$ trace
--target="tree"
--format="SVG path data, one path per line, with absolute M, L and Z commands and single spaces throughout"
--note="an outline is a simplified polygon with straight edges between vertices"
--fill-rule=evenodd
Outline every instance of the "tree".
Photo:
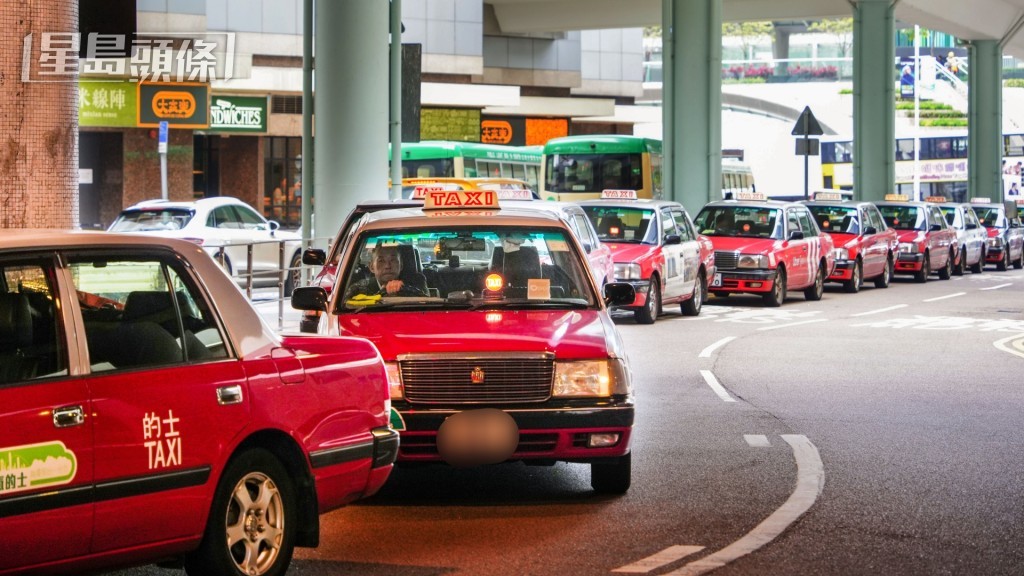
M 743 51 L 744 59 L 753 59 L 752 48 L 761 42 L 766 39 L 771 40 L 774 29 L 773 24 L 769 21 L 755 22 L 722 23 L 722 36 L 739 37 Z
M 809 32 L 818 32 L 831 35 L 835 38 L 840 57 L 844 58 L 848 56 L 853 40 L 853 18 L 828 19 L 820 20 L 810 24 L 807 28 Z

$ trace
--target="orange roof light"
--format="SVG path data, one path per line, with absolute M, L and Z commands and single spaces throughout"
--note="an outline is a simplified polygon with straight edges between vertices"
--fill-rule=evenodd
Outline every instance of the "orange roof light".
M 504 280 L 500 274 L 493 273 L 488 275 L 485 279 L 485 286 L 487 290 L 491 291 L 496 292 L 501 290 L 504 284 Z

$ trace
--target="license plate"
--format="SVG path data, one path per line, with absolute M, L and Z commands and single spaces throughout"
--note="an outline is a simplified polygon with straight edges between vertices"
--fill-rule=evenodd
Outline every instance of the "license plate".
M 722 286 L 722 277 L 720 273 L 716 273 L 713 278 L 711 285 L 713 287 L 718 287 Z

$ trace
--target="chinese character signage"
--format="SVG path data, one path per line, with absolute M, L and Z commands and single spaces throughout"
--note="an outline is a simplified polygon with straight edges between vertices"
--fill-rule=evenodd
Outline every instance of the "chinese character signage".
M 213 95 L 210 109 L 210 121 L 209 130 L 219 132 L 248 133 L 267 133 L 267 97 L 246 97 Z
M 137 105 L 137 88 L 135 84 L 127 80 L 116 82 L 83 80 L 79 82 L 78 95 L 79 125 L 95 127 L 136 127 Z
M 158 127 L 160 121 L 167 121 L 172 128 L 207 128 L 209 124 L 209 88 L 207 84 L 185 83 L 151 83 L 139 82 L 138 87 L 138 127 Z

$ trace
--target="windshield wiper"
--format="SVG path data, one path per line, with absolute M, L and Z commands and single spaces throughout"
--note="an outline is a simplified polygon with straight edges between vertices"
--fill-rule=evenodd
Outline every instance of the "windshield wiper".
M 575 300 L 571 301 L 559 300 L 518 300 L 509 300 L 479 301 L 472 306 L 471 310 L 490 309 L 588 309 L 590 306 L 587 302 Z

